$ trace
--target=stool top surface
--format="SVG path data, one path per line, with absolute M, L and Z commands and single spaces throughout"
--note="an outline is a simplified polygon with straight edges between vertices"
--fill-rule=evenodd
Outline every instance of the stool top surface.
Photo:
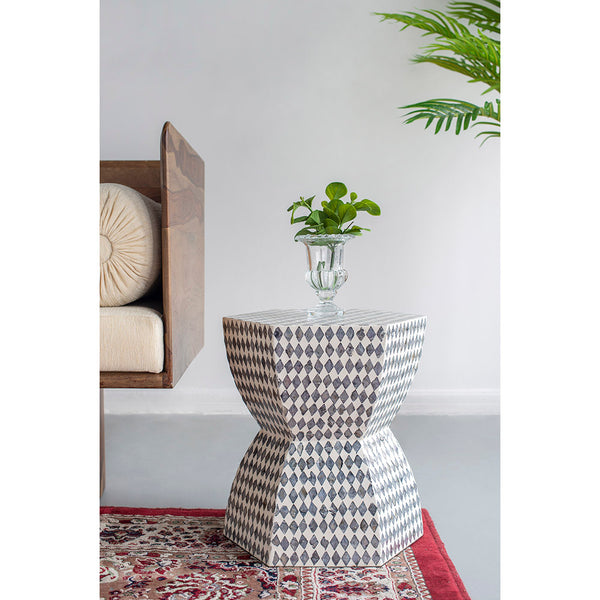
M 408 314 L 373 310 L 353 309 L 347 309 L 341 317 L 334 317 L 328 316 L 322 317 L 310 316 L 305 309 L 291 309 L 285 310 L 276 309 L 225 317 L 225 319 L 245 321 L 280 327 L 325 325 L 334 326 L 347 326 L 351 325 L 360 326 L 386 325 L 418 319 L 423 319 L 423 315 Z

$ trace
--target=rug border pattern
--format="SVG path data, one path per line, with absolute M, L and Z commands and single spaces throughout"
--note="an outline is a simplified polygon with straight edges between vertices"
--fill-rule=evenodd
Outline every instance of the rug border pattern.
M 448 554 L 429 513 L 426 509 L 422 509 L 425 535 L 418 540 L 409 548 L 404 551 L 415 582 L 419 587 L 419 591 L 425 599 L 446 600 L 471 600 L 469 595 L 457 571 Z M 114 506 L 100 506 L 100 514 L 113 514 L 155 516 L 159 515 L 221 517 L 225 516 L 225 509 L 154 508 L 149 508 Z M 447 572 L 454 586 L 445 586 L 439 580 L 439 575 L 433 578 L 432 573 L 439 574 L 440 570 Z

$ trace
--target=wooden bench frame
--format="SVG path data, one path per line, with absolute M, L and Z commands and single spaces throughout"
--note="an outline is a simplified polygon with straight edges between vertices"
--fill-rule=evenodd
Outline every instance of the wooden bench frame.
M 161 203 L 162 255 L 162 286 L 160 302 L 164 328 L 164 364 L 162 373 L 136 372 L 100 372 L 100 497 L 105 487 L 104 422 L 104 388 L 173 388 L 204 344 L 204 221 L 204 162 L 170 122 L 166 122 L 162 130 L 160 146 L 160 161 L 100 161 L 100 183 L 119 183 L 135 189 L 146 196 Z
M 167 121 L 162 130 L 159 161 L 100 161 L 100 183 L 119 183 L 135 189 L 146 196 L 162 204 L 162 311 L 164 327 L 164 367 L 162 373 L 136 372 L 100 372 L 100 388 L 173 388 L 203 346 L 204 336 L 204 162 L 172 124 Z

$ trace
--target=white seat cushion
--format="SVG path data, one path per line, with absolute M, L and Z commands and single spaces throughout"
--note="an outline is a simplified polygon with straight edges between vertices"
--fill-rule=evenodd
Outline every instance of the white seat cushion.
M 158 373 L 163 371 L 164 355 L 164 335 L 163 322 L 159 312 L 151 308 L 144 306 L 131 305 L 120 307 L 100 307 L 100 371 L 130 371 Z
M 159 278 L 161 267 L 161 205 L 133 189 L 119 184 L 105 183 L 100 185 L 100 306 L 120 306 L 131 303 L 150 291 Z

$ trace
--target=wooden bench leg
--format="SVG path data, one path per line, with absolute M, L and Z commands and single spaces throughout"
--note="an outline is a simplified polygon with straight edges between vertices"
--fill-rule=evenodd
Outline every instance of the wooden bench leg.
M 101 387 L 100 392 L 100 429 L 99 433 L 100 441 L 100 497 L 102 497 L 104 491 L 105 485 L 105 452 L 104 429 L 104 391 Z

